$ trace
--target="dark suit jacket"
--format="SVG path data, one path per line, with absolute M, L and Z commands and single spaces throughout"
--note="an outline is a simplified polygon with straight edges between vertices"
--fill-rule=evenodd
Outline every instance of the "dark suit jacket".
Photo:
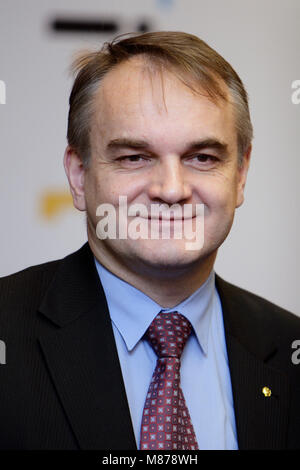
M 0 339 L 6 343 L 6 364 L 0 364 L 0 449 L 97 449 L 114 450 L 135 449 L 136 445 L 109 314 L 104 293 L 94 263 L 92 252 L 87 243 L 80 250 L 64 259 L 32 267 L 0 280 Z M 293 340 L 300 339 L 300 319 L 263 299 L 227 283 L 216 276 L 217 287 L 222 303 L 236 420 L 239 449 L 273 449 L 300 448 L 300 367 L 291 362 Z M 266 398 L 262 392 L 264 385 L 271 389 L 271 396 Z

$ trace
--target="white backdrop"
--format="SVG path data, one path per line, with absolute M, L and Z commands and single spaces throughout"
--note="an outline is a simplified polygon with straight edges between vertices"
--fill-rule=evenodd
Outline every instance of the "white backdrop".
M 255 136 L 251 167 L 247 182 L 245 203 L 237 212 L 232 232 L 219 251 L 216 267 L 217 273 L 229 281 L 248 289 L 300 315 L 300 299 L 298 295 L 299 235 L 299 178 L 300 174 L 299 153 L 300 135 L 299 131 L 300 105 L 292 102 L 292 82 L 300 78 L 300 0 L 180 0 L 0 0 L 0 81 L 5 84 L 5 101 L 0 96 L 1 214 L 0 248 L 1 252 L 0 276 L 6 275 L 31 265 L 64 256 L 78 248 L 86 239 L 84 215 L 72 208 L 62 162 L 66 141 L 68 98 L 72 82 L 68 69 L 74 52 L 90 45 L 95 46 L 113 37 L 105 34 L 54 34 L 49 27 L 49 22 L 57 16 L 86 17 L 118 20 L 122 32 L 133 31 L 141 21 L 147 21 L 153 30 L 163 29 L 182 30 L 198 35 L 225 57 L 234 67 L 244 82 L 249 94 Z

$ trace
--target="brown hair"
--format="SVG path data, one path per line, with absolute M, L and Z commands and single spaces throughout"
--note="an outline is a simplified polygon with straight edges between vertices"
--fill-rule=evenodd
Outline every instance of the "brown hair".
M 100 51 L 85 53 L 75 60 L 72 68 L 77 75 L 70 95 L 67 138 L 69 144 L 80 156 L 85 166 L 88 166 L 90 155 L 90 129 L 93 106 L 93 99 L 103 77 L 117 65 L 139 54 L 143 54 L 149 63 L 170 70 L 177 75 L 180 80 L 195 91 L 195 86 L 205 91 L 213 101 L 219 98 L 227 99 L 220 84 L 220 79 L 224 81 L 228 87 L 235 111 L 236 117 L 237 143 L 240 164 L 244 154 L 250 146 L 253 136 L 253 132 L 249 110 L 247 93 L 240 78 L 228 62 L 202 40 L 193 35 L 182 32 L 170 31 L 162 31 L 160 32 L 149 32 L 144 34 L 119 36 L 109 43 L 105 43 Z

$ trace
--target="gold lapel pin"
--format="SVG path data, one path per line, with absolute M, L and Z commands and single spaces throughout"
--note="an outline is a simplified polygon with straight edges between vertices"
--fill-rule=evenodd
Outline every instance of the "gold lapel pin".
M 265 386 L 262 388 L 262 392 L 265 397 L 270 397 L 272 392 L 271 393 L 271 389 L 269 387 Z

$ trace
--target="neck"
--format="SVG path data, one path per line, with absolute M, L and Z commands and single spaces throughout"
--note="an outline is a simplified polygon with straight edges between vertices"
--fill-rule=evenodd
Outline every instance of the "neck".
M 192 265 L 181 269 L 176 269 L 176 272 L 168 270 L 158 269 L 156 273 L 152 269 L 136 269 L 136 264 L 134 269 L 130 268 L 130 263 L 124 264 L 91 238 L 89 238 L 90 247 L 97 260 L 107 269 L 115 275 L 133 286 L 145 294 L 157 303 L 163 308 L 172 308 L 177 305 L 188 297 L 200 287 L 207 279 L 213 267 L 217 252 L 217 250 L 204 259 L 198 261 Z

